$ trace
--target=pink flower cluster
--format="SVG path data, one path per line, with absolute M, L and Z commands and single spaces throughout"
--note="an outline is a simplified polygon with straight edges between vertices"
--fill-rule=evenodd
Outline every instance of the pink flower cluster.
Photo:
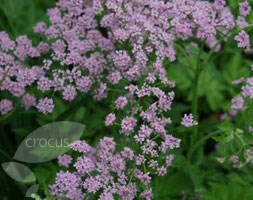
M 240 94 L 232 99 L 232 103 L 231 108 L 233 110 L 243 110 L 247 109 L 247 105 L 251 103 L 253 100 L 253 75 L 252 77 L 244 78 L 242 78 L 239 80 L 234 81 L 234 84 L 241 85 L 241 90 Z M 253 71 L 253 66 L 252 69 L 251 67 L 252 71 Z
M 15 40 L 11 40 L 8 35 L 4 32 L 0 32 L 0 90 L 6 97 L 5 99 L 1 100 L 0 113 L 4 115 L 11 111 L 14 107 L 14 101 L 10 100 L 14 98 L 22 98 L 21 104 L 27 109 L 31 107 L 36 105 L 36 99 L 34 95 L 28 93 L 28 88 L 30 87 L 38 81 L 39 81 L 44 74 L 44 72 L 42 68 L 38 66 L 34 66 L 30 67 L 25 64 L 24 60 L 28 58 L 33 59 L 40 56 L 48 51 L 50 46 L 43 42 L 42 42 L 36 47 L 33 46 L 31 41 L 25 36 L 18 36 Z M 7 100 L 7 96 L 11 96 L 11 99 L 8 99 Z
M 242 30 L 236 35 L 235 39 L 238 43 L 238 47 L 243 48 L 247 48 L 249 49 L 251 45 L 250 42 L 250 38 L 248 34 L 246 33 L 244 29 L 248 27 L 248 23 L 246 19 L 246 17 L 250 14 L 251 10 L 251 6 L 250 5 L 247 1 L 244 1 L 239 4 L 239 11 L 240 15 L 237 19 L 237 24 Z
M 130 200 L 136 198 L 138 196 L 148 200 L 152 199 L 152 189 L 150 189 L 151 174 L 147 171 L 143 171 L 143 168 L 140 164 L 140 157 L 134 154 L 133 150 L 127 147 L 120 150 L 117 150 L 116 144 L 113 138 L 105 137 L 99 141 L 97 149 L 94 149 L 83 141 L 77 141 L 71 144 L 72 149 L 80 154 L 78 158 L 74 160 L 70 156 L 66 155 L 59 158 L 59 163 L 63 166 L 68 167 L 72 162 L 76 172 L 65 171 L 67 172 L 61 171 L 57 173 L 56 180 L 54 184 L 50 186 L 51 193 L 58 198 L 66 198 L 74 200 L 81 200 L 93 196 L 100 200 L 111 200 L 117 196 L 124 200 Z M 136 182 L 142 183 L 144 190 L 137 187 Z M 173 157 L 169 156 L 167 165 L 170 165 Z
M 247 126 L 242 129 L 244 130 L 238 129 L 236 130 L 239 135 L 240 133 L 242 136 L 241 140 L 244 142 L 242 151 L 235 152 L 235 155 L 232 155 L 230 159 L 231 162 L 235 168 L 240 168 L 248 164 L 251 164 L 253 160 L 253 152 L 251 146 L 251 142 L 248 142 L 247 138 L 248 136 L 242 134 L 245 131 L 252 135 L 253 131 L 251 115 L 252 111 L 253 95 L 253 76 L 250 77 L 246 78 L 242 78 L 238 80 L 235 80 L 233 83 L 240 86 L 240 92 L 237 96 L 232 99 L 230 113 L 234 113 L 234 117 L 240 112 L 238 111 L 245 112 L 246 116 L 247 116 L 243 122 L 246 122 L 242 125 Z M 253 66 L 252 64 L 251 69 L 253 72 Z M 239 157 L 243 159 L 239 160 Z
M 105 1 L 101 0 L 94 0 L 90 2 L 85 2 L 78 0 L 59 0 L 57 6 L 48 10 L 49 26 L 42 21 L 34 27 L 34 31 L 46 38 L 44 42 L 39 43 L 38 47 L 33 47 L 32 42 L 25 36 L 20 36 L 13 42 L 5 32 L 0 33 L 0 66 L 0 90 L 6 92 L 14 104 L 14 98 L 22 98 L 22 104 L 26 110 L 35 106 L 41 113 L 48 114 L 53 112 L 54 103 L 50 96 L 56 93 L 62 96 L 64 101 L 73 101 L 81 93 L 91 92 L 97 101 L 107 97 L 108 89 L 122 80 L 133 81 L 137 80 L 142 76 L 155 71 L 159 74 L 161 80 L 166 82 L 166 71 L 163 67 L 163 61 L 168 58 L 171 62 L 176 59 L 175 42 L 194 38 L 205 41 L 209 47 L 213 47 L 216 43 L 219 34 L 224 34 L 235 26 L 234 17 L 226 6 L 224 0 L 217 0 L 213 3 L 197 0 L 175 0 L 168 2 L 158 0 L 150 1 L 132 0 L 134 1 L 118 0 Z M 35 66 L 24 64 L 26 59 L 34 58 L 46 53 L 49 56 L 43 57 L 43 63 L 39 63 Z M 241 8 L 243 17 L 247 14 L 247 10 L 245 6 Z M 37 91 L 31 94 L 31 87 L 35 87 Z

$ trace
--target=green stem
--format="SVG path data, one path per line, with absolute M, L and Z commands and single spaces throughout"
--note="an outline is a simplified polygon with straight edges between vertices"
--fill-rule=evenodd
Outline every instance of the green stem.
M 195 74 L 193 84 L 193 91 L 192 96 L 193 94 L 192 109 L 192 113 L 195 119 L 196 120 L 198 121 L 199 120 L 198 111 L 198 106 L 199 102 L 198 95 L 198 90 L 199 80 L 201 73 L 202 69 L 201 65 L 205 66 L 210 60 L 215 52 L 215 50 L 223 39 L 228 35 L 231 33 L 229 32 L 227 32 L 224 37 L 219 39 L 215 45 L 214 45 L 207 55 L 204 61 L 201 62 L 201 56 L 205 42 L 204 40 L 198 55 L 195 71 Z M 198 126 L 194 126 L 194 127 L 190 142 L 191 147 L 193 146 L 195 142 L 198 137 L 198 131 L 199 127 Z M 193 151 L 197 150 L 197 148 L 192 149 L 194 150 L 190 150 L 191 154 L 193 154 Z M 187 155 L 190 156 L 190 153 Z
M 175 47 L 182 53 L 185 58 L 189 68 L 191 66 L 191 62 L 188 55 L 187 54 L 184 48 L 179 45 L 175 43 L 173 44 L 174 46 Z
M 239 140 L 242 144 L 244 148 L 246 145 L 247 147 L 247 145 L 241 136 L 240 136 L 236 134 L 235 135 Z
M 191 149 L 190 150 L 188 154 L 189 159 L 191 159 L 193 154 L 196 149 L 200 146 L 207 140 L 220 133 L 219 129 L 218 131 L 216 131 L 212 132 L 205 136 L 195 143 Z
M 201 73 L 201 57 L 203 46 L 202 44 L 201 50 L 200 48 L 196 64 L 194 77 L 193 84 L 193 89 L 192 96 L 193 94 L 192 109 L 192 113 L 196 121 L 197 120 L 198 122 L 198 105 L 199 101 L 198 96 L 198 90 L 199 80 Z M 194 126 L 193 132 L 191 140 L 191 147 L 195 140 L 198 135 L 198 126 Z
M 108 92 L 109 91 L 122 92 L 123 93 L 127 91 L 116 89 L 114 89 L 108 88 Z

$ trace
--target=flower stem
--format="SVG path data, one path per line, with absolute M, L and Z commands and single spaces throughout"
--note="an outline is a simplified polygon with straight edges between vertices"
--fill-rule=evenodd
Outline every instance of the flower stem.
M 192 95 L 193 95 L 192 108 L 192 113 L 196 121 L 197 120 L 198 122 L 198 103 L 199 105 L 198 92 L 199 80 L 201 73 L 201 57 L 203 46 L 203 44 L 201 48 L 199 51 L 197 60 L 195 69 L 195 73 L 194 75 Z M 192 135 L 191 140 L 191 146 L 195 143 L 196 139 L 198 136 L 198 126 L 194 126 Z
M 215 52 L 215 50 L 223 39 L 228 35 L 231 33 L 229 32 L 227 32 L 224 37 L 219 39 L 217 42 L 212 48 L 203 61 L 201 61 L 201 57 L 205 43 L 205 41 L 203 41 L 201 47 L 199 51 L 195 69 L 195 72 L 193 84 L 193 91 L 192 96 L 193 94 L 192 109 L 192 113 L 194 117 L 197 121 L 199 121 L 198 110 L 199 101 L 198 94 L 199 80 L 201 73 L 202 69 L 201 65 L 203 65 L 203 68 L 209 62 Z M 199 127 L 198 125 L 193 127 L 193 134 L 192 132 L 190 143 L 191 147 L 194 146 L 194 145 L 197 140 L 198 136 Z M 191 153 L 191 155 L 188 154 L 188 157 L 193 155 L 195 150 L 202 150 L 200 149 L 195 148 L 195 149 L 190 151 Z
M 189 159 L 191 159 L 195 150 L 201 146 L 205 142 L 209 139 L 216 135 L 220 134 L 220 130 L 218 130 L 213 132 L 212 132 L 200 139 L 201 140 L 195 141 L 197 142 L 193 145 L 188 154 Z

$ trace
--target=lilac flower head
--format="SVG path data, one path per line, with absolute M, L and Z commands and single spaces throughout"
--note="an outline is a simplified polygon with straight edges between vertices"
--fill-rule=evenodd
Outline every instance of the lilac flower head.
M 238 47 L 243 48 L 250 47 L 250 41 L 249 36 L 243 29 L 235 38 L 235 39 L 238 43 Z
M 115 65 L 118 69 L 123 70 L 126 66 L 127 68 L 127 66 L 131 59 L 127 53 L 126 51 L 116 51 L 114 55 L 113 56 L 113 61 Z
M 42 91 L 43 92 L 50 90 L 50 89 L 52 86 L 52 81 L 50 80 L 46 77 L 42 77 L 38 80 L 37 84 L 38 86 L 38 89 Z
M 76 97 L 77 93 L 75 87 L 71 86 L 66 86 L 68 87 L 64 87 L 63 90 L 63 99 L 67 101 L 71 101 Z
M 181 140 L 172 136 L 173 135 L 166 135 L 164 141 L 163 141 L 161 146 L 160 148 L 163 153 L 164 153 L 168 150 L 166 149 L 174 149 L 179 147 L 180 145 Z
M 181 125 L 185 126 L 186 127 L 191 127 L 199 124 L 198 123 L 198 122 L 193 119 L 193 115 L 191 114 L 184 114 L 184 117 L 182 118 Z
M 163 167 L 158 168 L 157 173 L 158 176 L 165 176 L 167 172 L 167 169 L 166 168 L 162 166 Z
M 1 115 L 5 115 L 6 114 L 12 110 L 13 110 L 13 105 L 12 101 L 11 101 L 7 99 L 4 99 L 0 101 L 0 111 Z
M 110 73 L 107 77 L 107 78 L 113 85 L 119 83 L 122 78 L 121 73 L 118 71 L 117 71 Z
M 151 180 L 151 175 L 150 177 L 149 173 L 144 173 L 139 170 L 135 170 L 135 175 L 134 176 L 138 179 L 145 185 L 149 184 Z
M 241 2 L 239 5 L 239 11 L 241 15 L 246 16 L 250 13 L 251 9 L 250 4 L 249 5 L 248 1 L 243 1 L 245 2 Z
M 74 166 L 76 169 L 78 173 L 82 174 L 86 174 L 92 172 L 94 169 L 95 171 L 95 166 L 91 158 L 85 157 L 85 156 L 83 157 L 79 157 L 74 165 Z
M 92 147 L 89 145 L 84 141 L 76 141 L 74 142 L 69 145 L 71 149 L 73 149 L 75 151 L 86 154 L 87 153 L 91 152 L 92 151 Z
M 244 17 L 240 16 L 237 18 L 237 25 L 241 27 L 243 29 L 244 29 L 249 25 L 247 21 L 246 21 Z
M 231 108 L 234 109 L 239 110 L 243 110 L 244 108 L 244 99 L 241 97 L 243 96 L 239 96 L 232 99 L 232 104 Z
M 99 176 L 95 177 L 91 177 L 87 178 L 84 182 L 83 187 L 89 191 L 87 192 L 94 193 L 96 192 L 101 188 L 102 184 L 100 182 Z
M 121 125 L 121 133 L 128 135 L 129 134 L 134 131 L 134 129 L 137 124 L 137 120 L 132 117 L 126 117 L 122 120 Z
M 224 0 L 215 0 L 214 3 L 215 8 L 219 10 L 219 9 L 223 9 L 225 7 L 226 3 L 226 1 Z
M 124 147 L 124 149 L 121 153 L 124 158 L 131 160 L 133 160 L 134 156 L 134 154 L 133 150 L 127 147 Z
M 76 78 L 76 83 L 77 89 L 81 91 L 82 92 L 87 92 L 89 91 L 92 84 L 92 82 L 89 77 L 82 77 L 77 79 Z
M 48 114 L 53 112 L 54 106 L 54 104 L 53 99 L 49 98 L 45 97 L 47 98 L 41 98 L 36 106 L 37 109 L 44 114 Z
M 69 198 L 73 200 L 80 200 L 82 199 L 81 192 L 79 188 L 79 185 L 81 181 L 80 177 L 79 177 L 73 173 L 72 173 L 68 171 L 65 172 L 61 171 L 57 173 L 56 178 L 55 184 L 51 185 L 50 188 L 54 196 L 64 198 Z M 78 198 L 77 196 L 78 194 Z
M 116 119 L 116 117 L 114 113 L 111 113 L 107 115 L 105 121 L 105 125 L 108 126 L 112 125 Z
M 13 50 L 15 46 L 15 45 L 14 41 L 12 41 L 6 32 L 0 32 L 0 46 L 3 51 Z
M 171 165 L 173 160 L 174 160 L 174 155 L 170 155 L 166 157 L 166 165 L 169 166 Z
M 112 193 L 106 192 L 104 193 L 102 193 L 99 198 L 98 200 L 113 200 L 114 199 Z
M 120 96 L 120 98 L 119 96 L 115 102 L 116 106 L 117 109 L 122 109 L 127 105 L 128 101 L 126 97 Z
M 58 157 L 58 162 L 59 166 L 69 167 L 69 165 L 70 165 L 72 161 L 72 157 L 70 155 L 64 154 L 66 155 L 62 155 Z
M 39 22 L 34 28 L 34 32 L 37 33 L 43 33 L 46 29 L 46 24 L 43 22 Z
M 152 200 L 153 196 L 153 194 L 152 189 L 148 189 L 150 190 L 147 190 L 141 193 L 140 196 L 146 200 Z
M 37 105 L 36 104 L 36 100 L 35 96 L 28 93 L 22 96 L 22 104 L 25 108 L 27 110 L 33 106 Z
M 242 93 L 241 91 L 242 95 L 242 96 L 246 97 L 250 97 L 248 98 L 253 99 L 253 86 L 249 85 L 244 86 L 242 88 Z
M 103 150 L 107 152 L 113 152 L 115 149 L 116 144 L 113 139 L 114 138 L 105 137 L 104 138 L 100 140 L 100 144 L 99 144 L 100 146 L 99 147 Z
M 135 184 L 131 183 L 131 184 L 128 185 L 130 186 L 121 186 L 119 189 L 119 194 L 122 200 L 134 200 L 135 194 L 136 196 L 137 189 Z

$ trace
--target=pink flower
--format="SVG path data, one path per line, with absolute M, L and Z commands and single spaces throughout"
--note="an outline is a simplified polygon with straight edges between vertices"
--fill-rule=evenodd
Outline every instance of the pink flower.
M 128 101 L 126 97 L 120 96 L 120 98 L 119 96 L 115 102 L 116 106 L 117 109 L 122 109 L 127 105 Z
M 137 124 L 137 120 L 132 117 L 126 117 L 122 120 L 121 125 L 121 133 L 128 135 L 129 134 L 134 131 L 134 129 Z
M 199 124 L 198 123 L 198 122 L 193 119 L 193 115 L 191 114 L 186 115 L 188 114 L 184 114 L 184 117 L 182 118 L 181 125 L 185 126 L 186 127 L 191 127 Z
M 94 169 L 95 171 L 95 166 L 92 160 L 93 159 L 91 159 L 87 157 L 83 156 L 84 157 L 79 157 L 74 165 L 75 169 L 76 167 L 77 172 L 84 175 L 85 174 L 92 172 Z
M 250 13 L 251 9 L 250 4 L 246 1 L 242 2 L 239 4 L 239 10 L 241 15 L 246 16 Z
M 71 101 L 75 98 L 77 94 L 76 90 L 74 86 L 66 86 L 68 87 L 64 87 L 63 90 L 63 99 L 67 101 Z
M 6 114 L 12 110 L 13 110 L 13 105 L 12 101 L 11 101 L 7 99 L 4 99 L 0 101 L 0 111 L 1 115 L 5 115 Z
M 244 108 L 244 98 L 243 100 L 242 96 L 237 96 L 239 97 L 234 97 L 236 98 L 232 99 L 232 104 L 231 108 L 234 109 L 239 110 L 243 110 Z
M 70 165 L 72 161 L 72 157 L 69 155 L 65 154 L 58 157 L 58 162 L 59 166 L 69 167 L 69 165 Z
M 243 48 L 250 47 L 250 41 L 249 36 L 243 29 L 235 38 L 235 39 L 238 43 L 238 47 Z
M 22 104 L 25 108 L 27 110 L 33 106 L 36 106 L 36 100 L 35 96 L 28 93 L 22 96 Z
M 105 125 L 108 126 L 112 125 L 116 119 L 116 117 L 114 113 L 111 113 L 106 116 Z
M 40 112 L 44 113 L 42 114 L 47 114 L 52 113 L 54 108 L 54 104 L 53 99 L 49 98 L 45 97 L 47 98 L 41 98 L 39 101 L 39 102 L 36 107 L 39 111 Z

